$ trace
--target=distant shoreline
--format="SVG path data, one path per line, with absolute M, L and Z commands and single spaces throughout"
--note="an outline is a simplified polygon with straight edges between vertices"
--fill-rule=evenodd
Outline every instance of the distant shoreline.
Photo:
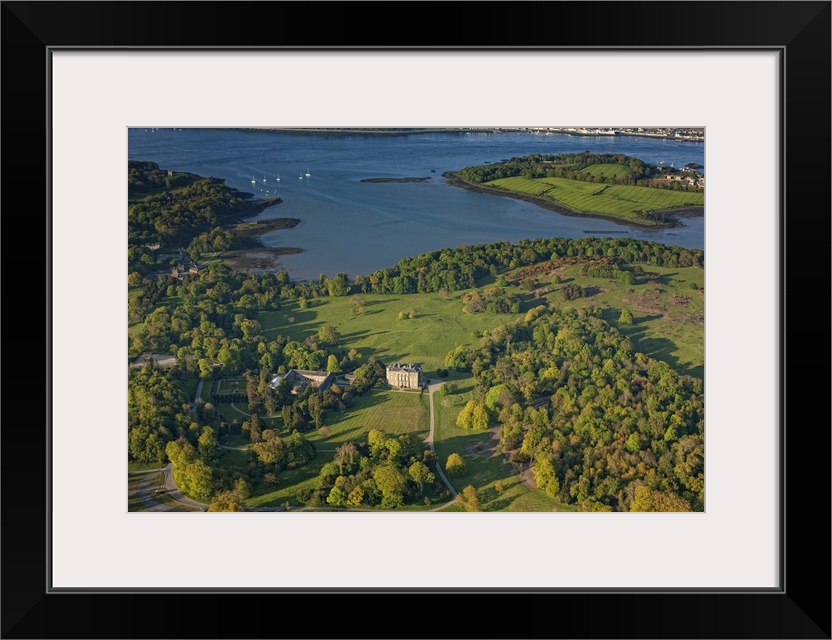
M 704 140 L 693 140 L 667 135 L 661 135 L 639 132 L 619 132 L 614 134 L 590 132 L 566 131 L 535 131 L 527 128 L 521 129 L 504 129 L 497 127 L 469 128 L 462 129 L 458 128 L 391 128 L 387 129 L 341 128 L 312 127 L 302 128 L 256 127 L 240 127 L 244 131 L 266 131 L 288 133 L 302 135 L 313 135 L 326 134 L 332 138 L 358 135 L 377 136 L 389 136 L 434 133 L 446 133 L 463 135 L 467 133 L 484 133 L 496 135 L 503 135 L 515 133 L 527 133 L 535 135 L 560 135 L 578 137 L 614 138 L 619 137 L 640 137 L 681 142 L 693 142 L 704 143 Z

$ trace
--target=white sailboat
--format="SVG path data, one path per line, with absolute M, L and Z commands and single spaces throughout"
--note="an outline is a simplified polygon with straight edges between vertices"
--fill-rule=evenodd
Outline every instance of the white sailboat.
M 311 175 L 309 171 L 309 168 L 307 168 L 307 171 L 305 175 L 307 177 L 311 177 Z
M 280 178 L 279 174 L 277 174 L 276 181 L 279 182 L 280 182 Z
M 302 180 L 304 179 L 304 177 L 301 173 L 301 175 L 299 175 L 299 179 Z
M 266 180 L 266 176 L 263 176 L 263 181 L 264 183 L 268 180 Z
M 252 178 L 251 183 L 254 184 L 256 183 L 256 180 L 254 176 L 252 176 Z

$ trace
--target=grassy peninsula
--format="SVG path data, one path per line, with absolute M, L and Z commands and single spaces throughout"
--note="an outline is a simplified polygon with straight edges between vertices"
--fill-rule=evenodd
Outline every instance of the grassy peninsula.
M 677 215 L 702 215 L 704 211 L 704 177 L 690 167 L 679 170 L 672 167 L 656 166 L 622 154 L 595 154 L 584 152 L 579 154 L 533 155 L 508 159 L 498 163 L 471 167 L 443 174 L 454 186 L 526 200 L 562 214 L 608 219 L 639 227 L 657 227 L 678 226 Z

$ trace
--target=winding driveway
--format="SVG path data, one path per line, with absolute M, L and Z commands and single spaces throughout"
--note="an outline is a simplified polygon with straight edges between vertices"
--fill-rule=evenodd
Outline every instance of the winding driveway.
M 172 473 L 172 464 L 168 463 L 164 468 L 163 471 L 165 475 L 165 488 L 169 496 L 178 502 L 204 511 L 208 509 L 209 504 L 195 501 L 183 495 L 175 483 Z
M 425 441 L 430 447 L 430 448 L 435 457 L 436 455 L 434 443 L 435 423 L 434 396 L 435 392 L 442 386 L 442 382 L 429 382 L 428 388 L 429 394 L 430 428 L 429 434 Z M 439 462 L 438 457 L 436 457 L 436 470 L 439 475 L 450 491 L 455 500 L 457 493 L 446 477 Z M 447 506 L 447 504 L 433 510 L 438 510 Z

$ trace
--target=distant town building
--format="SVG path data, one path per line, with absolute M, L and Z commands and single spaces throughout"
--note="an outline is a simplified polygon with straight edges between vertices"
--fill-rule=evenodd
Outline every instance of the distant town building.
M 394 387 L 403 388 L 418 388 L 424 385 L 424 380 L 423 371 L 420 365 L 395 363 L 386 368 L 386 376 L 388 384 Z
M 320 371 L 298 370 L 292 369 L 286 375 L 275 375 L 270 384 L 271 388 L 275 388 L 285 379 L 292 385 L 291 393 L 296 394 L 300 393 L 309 386 L 324 391 L 330 388 L 334 382 L 335 377 L 332 373 L 325 371 Z

